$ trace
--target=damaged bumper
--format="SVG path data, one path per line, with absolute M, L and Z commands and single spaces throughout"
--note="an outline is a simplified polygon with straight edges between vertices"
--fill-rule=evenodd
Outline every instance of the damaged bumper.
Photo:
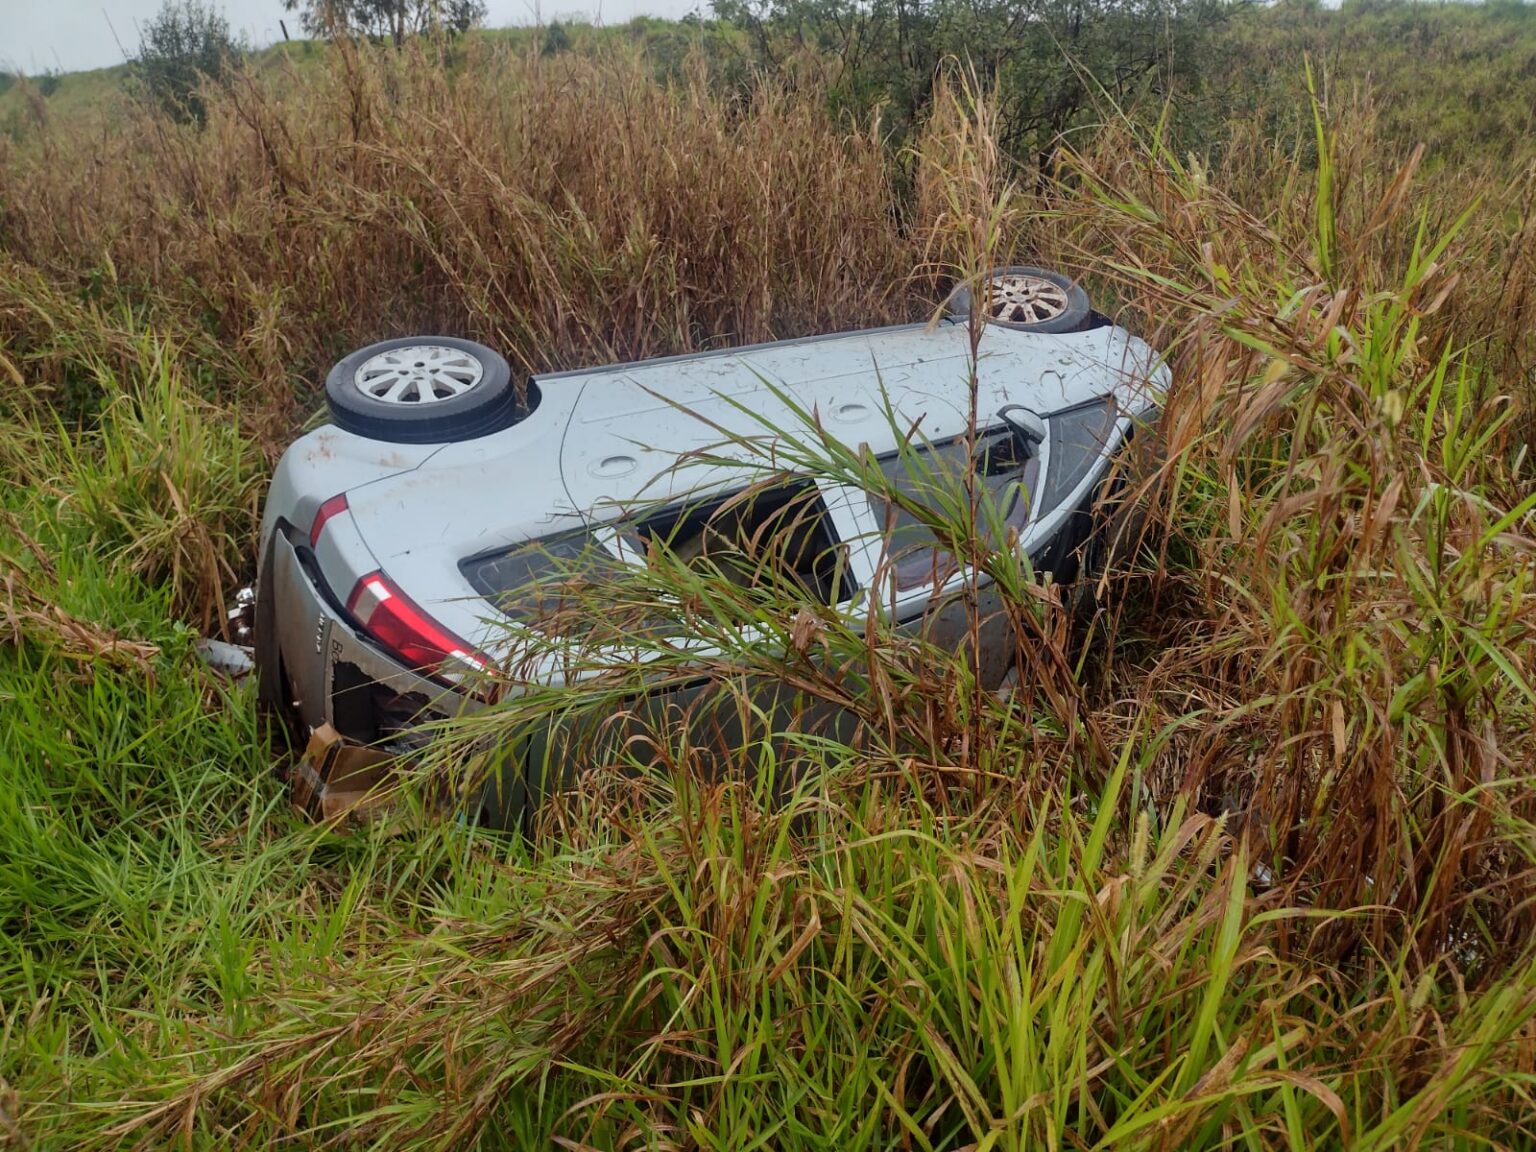
M 271 570 L 263 578 L 263 593 L 283 610 L 259 612 L 259 626 L 275 630 L 268 652 L 275 652 L 281 695 L 267 694 L 289 712 L 299 735 L 329 726 L 340 738 L 353 743 L 382 746 L 394 753 L 413 750 L 423 741 L 413 730 L 424 722 L 459 713 L 476 702 L 448 686 L 407 669 L 359 633 L 334 594 L 326 586 L 311 555 L 296 547 L 284 533 L 277 533 L 264 556 Z

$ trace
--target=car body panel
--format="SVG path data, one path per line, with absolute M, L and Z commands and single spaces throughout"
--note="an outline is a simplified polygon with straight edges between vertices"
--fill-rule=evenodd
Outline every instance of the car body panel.
M 684 361 L 668 360 L 598 370 L 578 378 L 584 385 L 562 453 L 562 475 L 570 502 L 584 510 L 632 500 L 670 499 L 711 479 L 692 470 L 671 478 L 664 474 L 679 454 L 718 446 L 724 430 L 743 436 L 763 436 L 771 425 L 804 431 L 793 410 L 769 389 L 776 389 L 821 419 L 828 433 L 844 443 L 889 452 L 912 429 L 934 441 L 961 434 L 970 427 L 969 330 L 964 324 L 942 323 L 934 327 L 919 325 L 758 346 Z M 976 412 L 984 421 L 1010 402 L 1048 413 L 1114 391 L 1130 412 L 1147 407 L 1142 395 L 1156 364 L 1149 348 L 1110 326 L 1067 336 L 1032 335 L 988 326 L 978 347 Z M 604 460 L 628 455 L 637 461 L 632 471 L 615 475 L 602 468 Z M 893 429 L 889 413 L 894 411 L 900 430 Z
M 948 321 L 833 335 L 539 377 L 539 403 L 525 419 L 492 435 L 441 445 L 382 444 L 327 425 L 294 441 L 276 469 L 263 522 L 260 589 L 270 589 L 272 624 L 302 724 L 330 723 L 354 739 L 367 738 L 367 725 L 348 731 L 345 693 L 360 684 L 377 686 L 437 716 L 477 704 L 456 688 L 451 671 L 428 677 L 406 667 L 359 630 L 346 608 L 350 591 L 366 573 L 381 570 L 431 617 L 473 647 L 502 657 L 515 630 L 468 584 L 459 563 L 469 557 L 615 518 L 637 502 L 651 504 L 742 485 L 741 468 L 677 465 L 703 448 L 725 460 L 751 458 L 752 449 L 722 443 L 732 436 L 765 438 L 775 426 L 803 434 L 802 408 L 838 441 L 884 455 L 911 434 L 936 442 L 997 423 L 1000 408 L 1018 404 L 1044 415 L 1110 396 L 1123 414 L 1100 458 L 1056 508 L 1033 510 L 1017 545 L 1020 556 L 1037 563 L 1052 553 L 1104 478 L 1109 457 L 1166 385 L 1166 370 L 1146 343 L 1109 324 L 1071 335 L 1040 335 L 987 325 L 978 339 L 974 400 L 971 388 L 969 325 Z M 1011 650 L 999 590 L 962 572 L 944 586 L 887 595 L 876 582 L 884 543 L 864 493 L 823 483 L 822 488 L 862 587 L 899 626 L 950 649 L 968 646 L 971 619 L 983 621 L 984 634 L 973 658 L 984 683 L 1000 680 Z M 348 500 L 311 545 L 310 531 L 321 503 L 343 492 Z M 559 682 L 562 670 L 550 664 L 536 678 Z M 1039 446 L 1042 469 L 1050 469 L 1050 438 Z
M 935 440 L 960 434 L 970 426 L 969 339 L 965 325 L 945 323 L 772 344 L 691 358 L 674 358 L 540 379 L 541 402 L 529 418 L 502 433 L 443 447 L 410 472 L 383 477 L 352 497 L 351 512 L 382 567 L 435 618 L 477 647 L 492 645 L 500 624 L 458 569 L 460 559 L 617 516 L 634 502 L 663 502 L 731 482 L 733 473 L 723 468 L 673 467 L 685 454 L 707 449 L 746 459 L 749 449 L 719 449 L 724 432 L 762 437 L 767 424 L 794 429 L 800 423 L 791 407 L 764 387 L 765 380 L 823 419 L 830 434 L 851 445 L 867 444 L 877 452 L 893 450 L 899 437 L 887 412 L 894 409 L 898 425 Z M 1148 407 L 1147 387 L 1157 368 L 1150 348 L 1118 329 L 1107 327 L 1065 336 L 1039 336 L 988 327 L 979 351 L 977 412 L 985 419 L 1010 402 L 1048 412 L 1113 392 L 1130 412 Z M 633 461 L 624 472 L 604 468 L 612 460 Z
M 331 497 L 418 467 L 439 450 L 440 446 L 394 444 L 367 439 L 326 424 L 298 439 L 287 449 L 275 471 L 267 495 L 259 544 L 258 567 L 281 519 L 307 531 L 320 505 Z

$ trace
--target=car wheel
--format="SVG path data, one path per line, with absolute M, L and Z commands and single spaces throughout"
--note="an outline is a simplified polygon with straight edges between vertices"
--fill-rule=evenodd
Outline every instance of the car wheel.
M 389 340 L 364 347 L 340 360 L 327 375 L 326 389 L 332 420 L 340 427 L 363 437 L 397 443 L 444 443 L 475 438 L 501 430 L 529 412 L 538 395 L 530 382 L 528 396 L 521 402 L 513 386 L 510 369 L 505 359 L 490 348 L 471 341 L 441 336 L 420 336 Z
M 992 270 L 984 280 L 980 313 L 984 321 L 1014 330 L 1050 334 L 1077 332 L 1091 325 L 1093 316 L 1089 297 L 1079 284 L 1061 273 L 1029 266 L 1010 266 Z M 970 286 L 962 285 L 952 294 L 948 309 L 952 318 L 969 320 L 972 314 L 972 292 Z

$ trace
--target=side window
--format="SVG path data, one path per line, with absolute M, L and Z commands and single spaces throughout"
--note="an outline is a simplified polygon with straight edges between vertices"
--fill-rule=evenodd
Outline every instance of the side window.
M 643 563 L 662 549 L 692 569 L 716 575 L 740 587 L 776 589 L 833 606 L 850 598 L 858 588 L 848 569 L 847 547 L 839 542 L 824 501 L 814 484 L 805 482 L 757 487 L 680 506 L 636 521 L 563 533 L 462 561 L 459 567 L 472 587 L 509 617 L 520 622 L 550 621 L 566 609 L 576 610 L 570 596 L 572 578 L 609 576 Z
M 977 504 L 970 512 L 980 528 L 999 526 L 1003 532 L 1024 527 L 1038 476 L 1038 461 L 1031 447 L 1008 428 L 983 432 L 972 440 L 962 437 L 880 457 L 879 465 L 893 492 L 943 520 L 961 509 L 968 484 Z M 886 541 L 883 558 L 898 592 L 943 584 L 959 570 L 959 561 L 947 550 L 924 517 L 879 493 L 868 493 L 869 510 Z M 1006 540 L 996 540 L 996 546 L 1005 546 Z
M 824 501 L 815 486 L 809 482 L 758 487 L 676 509 L 641 522 L 630 539 L 638 537 L 647 552 L 661 547 L 692 568 L 717 574 L 741 587 L 777 586 L 827 605 L 841 603 L 852 596 L 857 588 L 848 568 L 846 547 L 838 540 Z

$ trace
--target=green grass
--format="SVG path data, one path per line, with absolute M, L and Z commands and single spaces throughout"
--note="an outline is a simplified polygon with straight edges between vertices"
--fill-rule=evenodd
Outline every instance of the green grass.
M 634 61 L 500 62 L 528 116 L 485 121 L 484 103 L 423 80 L 408 110 L 382 114 L 396 59 L 363 59 L 355 90 L 327 71 L 245 106 L 256 127 L 221 105 L 203 135 L 140 124 L 114 173 L 158 173 L 160 197 L 134 219 L 20 151 L 0 273 L 0 378 L 17 381 L 0 432 L 0 1145 L 32 1149 L 163 1147 L 988 1149 L 1502 1149 L 1536 1144 L 1536 904 L 1530 392 L 1522 204 L 1487 181 L 1463 198 L 1354 129 L 1353 106 L 1309 105 L 1307 142 L 1293 154 L 1243 132 L 1207 167 L 1135 123 L 1110 123 L 1044 194 L 998 156 L 988 99 L 945 83 L 919 149 L 896 158 L 827 130 L 817 95 L 772 90 L 750 111 L 700 88 L 661 94 Z M 873 622 L 843 621 L 768 583 L 747 589 L 664 553 L 635 580 L 571 582 L 588 644 L 615 639 L 655 659 L 614 663 L 582 692 L 524 691 L 448 728 L 388 824 L 341 831 L 293 816 L 245 686 L 228 686 L 200 667 L 192 642 L 247 567 L 264 450 L 308 415 L 294 348 L 396 322 L 402 301 L 439 313 L 417 265 L 439 260 L 460 322 L 487 333 L 537 315 L 514 358 L 580 354 L 693 339 L 671 302 L 720 286 L 710 339 L 917 309 L 934 276 L 973 276 L 1004 253 L 1091 269 L 1090 287 L 1167 353 L 1174 383 L 1131 486 L 1146 533 L 1123 541 L 1094 596 L 1061 596 L 994 554 L 961 481 L 934 476 L 911 511 L 999 580 L 1020 674 L 1011 696 L 982 691 L 966 660 Z M 512 147 L 451 200 L 385 196 L 443 117 L 475 140 L 569 116 L 570 85 L 647 101 L 615 151 L 563 149 L 554 200 Z M 433 798 L 492 769 L 538 725 L 563 739 L 582 786 L 545 809 L 533 841 L 485 835 L 435 810 Z M 720 708 L 746 713 L 752 738 L 712 750 L 674 716 L 629 716 L 638 745 L 590 736 L 657 677 L 704 674 Z M 899 498 L 864 455 L 824 434 L 809 411 L 755 440 L 764 479 L 788 463 Z M 641 229 L 650 186 L 753 235 L 782 300 L 735 310 L 739 244 L 712 249 L 671 216 Z M 801 719 L 833 704 L 862 721 L 858 740 L 749 711 L 759 684 L 777 684 Z M 540 274 L 484 295 L 469 241 L 534 254 Z M 341 293 L 298 235 L 388 275 L 385 294 Z M 656 636 L 658 602 L 721 650 L 702 665 Z M 569 328 L 594 282 L 634 289 L 586 333 Z M 890 163 L 906 166 L 908 236 L 889 238 Z M 356 124 L 418 134 L 408 148 L 345 140 Z M 337 165 L 310 189 L 287 183 L 305 156 Z M 752 174 L 778 162 L 785 194 L 755 199 Z M 907 282 L 890 269 L 914 254 L 939 264 Z M 726 141 L 741 165 L 698 164 Z M 785 206 L 781 229 L 756 218 L 763 204 Z
M 124 87 L 127 71 L 125 66 L 119 65 L 106 68 L 62 74 L 46 82 L 51 90 L 45 97 L 37 77 L 23 83 L 12 82 L 0 93 L 0 127 L 16 134 L 38 114 L 74 123 L 92 123 L 101 120 L 109 121 L 123 114 L 126 106 Z

